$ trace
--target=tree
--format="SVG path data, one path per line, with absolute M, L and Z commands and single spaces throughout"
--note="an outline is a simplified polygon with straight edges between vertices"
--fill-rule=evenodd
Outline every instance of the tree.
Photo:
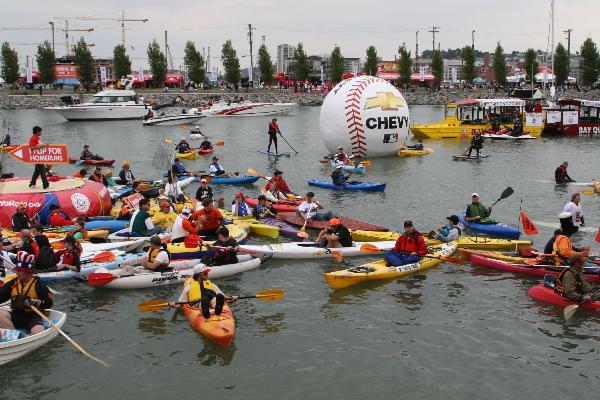
M 566 50 L 562 43 L 559 43 L 556 48 L 554 55 L 554 69 L 555 83 L 557 86 L 561 86 L 565 84 L 568 80 L 568 76 L 569 58 Z
M 580 50 L 581 58 L 579 67 L 580 71 L 581 83 L 585 85 L 592 85 L 598 80 L 599 70 L 598 66 L 599 56 L 595 42 L 591 38 L 587 38 L 582 45 Z
M 130 74 L 131 72 L 131 61 L 129 57 L 126 53 L 126 49 L 124 45 L 116 45 L 113 51 L 114 63 L 114 76 L 117 80 Z
M 435 50 L 432 54 L 432 65 L 431 67 L 434 78 L 434 86 L 439 87 L 442 81 L 443 77 L 444 67 L 444 63 L 442 55 L 439 50 Z
M 502 85 L 506 84 L 506 76 L 507 78 L 506 69 L 506 62 L 503 49 L 499 41 L 498 43 L 493 56 L 492 67 L 494 71 L 496 83 Z
M 294 52 L 294 58 L 295 62 L 294 67 L 295 71 L 295 78 L 298 80 L 308 80 L 310 72 L 310 68 L 308 58 L 303 48 L 303 44 L 299 42 Z
M 153 84 L 159 87 L 163 87 L 164 85 L 168 69 L 168 66 L 166 57 L 162 52 L 158 43 L 155 38 L 153 41 L 148 44 L 147 51 L 147 55 L 150 68 L 153 78 Z
M 85 38 L 80 38 L 78 42 L 73 47 L 74 61 L 77 66 L 77 70 L 80 76 L 79 80 L 82 85 L 88 85 L 94 82 L 94 77 L 95 69 L 94 60 L 87 44 L 84 39 Z
M 37 66 L 40 73 L 40 83 L 45 84 L 52 84 L 55 80 L 55 68 L 56 60 L 54 51 L 52 49 L 51 45 L 48 41 L 44 41 L 44 42 L 38 45 L 36 58 L 37 62 Z
M 475 53 L 473 49 L 469 44 L 463 48 L 462 53 L 463 66 L 462 75 L 465 81 L 470 83 L 474 80 L 476 76 L 475 71 Z
M 374 46 L 369 46 L 366 52 L 366 61 L 363 69 L 365 74 L 372 76 L 377 76 L 378 68 L 378 60 L 377 51 Z
M 524 67 L 526 71 L 526 78 L 528 82 L 533 82 L 536 73 L 538 68 L 537 55 L 536 51 L 532 48 L 530 48 L 525 52 Z
M 240 69 L 240 63 L 235 50 L 232 46 L 231 40 L 227 40 L 223 46 L 222 50 L 221 59 L 224 69 L 224 77 L 225 81 L 233 85 L 234 85 L 236 91 L 237 91 L 239 82 L 241 78 Z
M 271 84 L 275 70 L 271 57 L 267 49 L 266 45 L 264 44 L 260 46 L 258 54 L 259 59 L 258 61 L 260 74 L 262 82 L 267 84 Z
M 399 55 L 398 70 L 399 75 L 398 84 L 405 86 L 411 84 L 412 64 L 411 52 L 407 50 L 404 43 L 398 50 Z
M 187 41 L 185 46 L 184 53 L 184 63 L 187 70 L 187 75 L 189 80 L 198 83 L 203 83 L 205 80 L 205 68 L 204 70 L 205 60 L 196 48 L 194 43 L 190 41 Z
M 342 81 L 344 72 L 344 58 L 341 53 L 340 47 L 336 46 L 332 52 L 330 58 L 331 76 L 331 80 L 336 83 Z
M 11 84 L 11 85 L 17 83 L 20 79 L 19 67 L 18 58 L 18 54 L 16 50 L 11 48 L 8 42 L 4 42 L 1 47 L 0 53 L 1 59 L 0 71 L 0 75 L 6 83 Z

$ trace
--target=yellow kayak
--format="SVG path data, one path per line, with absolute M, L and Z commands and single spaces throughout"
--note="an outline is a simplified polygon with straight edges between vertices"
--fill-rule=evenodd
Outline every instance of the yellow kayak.
M 520 240 L 498 239 L 475 236 L 461 236 L 457 242 L 457 248 L 464 248 L 484 250 L 519 250 L 524 248 L 531 247 L 532 241 Z M 382 241 L 397 240 L 400 234 L 397 232 L 385 232 L 356 230 L 351 230 L 353 240 L 358 241 Z M 442 243 L 438 240 L 426 239 L 427 245 L 434 245 Z
M 425 148 L 421 150 L 409 149 L 403 149 L 399 150 L 398 155 L 401 157 L 410 157 L 427 155 L 433 151 L 431 148 Z
M 514 255 L 508 255 L 498 251 L 491 251 L 479 250 L 462 248 L 458 250 L 462 258 L 466 260 L 471 260 L 471 255 L 475 254 L 498 260 L 514 263 L 523 263 L 526 258 Z
M 223 210 L 220 210 L 223 215 L 227 218 L 231 218 L 234 224 L 244 227 L 247 226 L 252 234 L 269 238 L 276 239 L 279 237 L 280 229 L 279 227 L 267 225 L 262 223 L 251 216 L 239 217 L 232 217 L 231 212 Z
M 365 264 L 348 269 L 331 272 L 325 274 L 325 279 L 331 288 L 336 289 L 341 289 L 367 281 L 382 280 L 396 278 L 413 273 L 423 271 L 438 265 L 443 261 L 441 257 L 451 256 L 454 252 L 456 248 L 456 243 L 448 243 L 436 247 L 433 252 L 428 254 L 430 257 L 423 257 L 419 262 L 400 266 L 388 266 L 386 260 L 382 260 Z
M 190 152 L 186 153 L 177 153 L 176 152 L 175 157 L 181 159 L 185 159 L 192 160 L 197 158 L 198 157 L 202 157 L 197 154 L 198 153 L 193 152 Z

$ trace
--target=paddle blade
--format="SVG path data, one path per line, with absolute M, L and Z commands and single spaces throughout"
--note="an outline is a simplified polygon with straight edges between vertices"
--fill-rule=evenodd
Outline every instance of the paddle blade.
M 305 239 L 309 237 L 308 233 L 307 233 L 304 231 L 299 231 L 297 234 L 298 237 L 301 238 Z
M 564 309 L 564 316 L 565 320 L 569 320 L 577 311 L 579 307 L 579 304 L 574 304 L 572 305 L 566 306 Z
M 537 229 L 533 223 L 528 217 L 524 211 L 520 211 L 521 220 L 525 234 L 530 235 L 534 235 L 538 234 L 538 230 Z
M 102 286 L 107 284 L 111 282 L 116 279 L 117 279 L 117 276 L 110 273 L 106 273 L 96 272 L 89 275 L 88 276 L 88 284 L 95 287 L 98 286 Z
M 183 124 L 181 124 L 180 123 L 179 128 L 186 129 L 188 128 L 187 125 Z
M 381 251 L 378 247 L 372 244 L 367 243 L 360 245 L 360 252 L 371 253 L 377 253 Z
M 261 300 L 266 301 L 277 301 L 282 299 L 285 297 L 285 293 L 283 290 L 279 289 L 268 289 L 257 293 L 255 297 Z
M 219 146 L 223 146 L 225 145 L 224 141 L 219 141 L 215 143 L 214 144 L 214 145 Z
M 331 162 L 331 160 L 323 159 L 319 160 L 320 163 L 326 164 Z
M 464 265 L 465 263 L 466 262 L 462 259 L 453 257 L 443 257 L 442 260 L 445 261 L 458 265 Z
M 596 242 L 600 243 L 600 228 L 599 228 L 596 234 L 595 239 Z
M 332 254 L 335 259 L 339 262 L 343 262 L 343 256 L 341 252 L 342 251 L 332 251 Z
M 586 195 L 593 195 L 595 194 L 594 190 L 590 189 L 584 189 L 580 191 L 581 194 Z
M 503 191 L 500 197 L 500 199 L 504 199 L 512 195 L 514 192 L 513 188 L 509 186 Z
M 101 263 L 113 261 L 117 258 L 116 257 L 114 253 L 110 251 L 105 251 L 96 255 L 92 258 L 92 262 L 99 263 Z
M 160 310 L 166 307 L 168 307 L 169 303 L 169 302 L 165 300 L 160 299 L 158 300 L 151 300 L 143 302 L 138 305 L 138 311 L 141 312 L 151 312 Z
M 249 174 L 257 176 L 261 176 L 261 174 L 260 174 L 254 169 L 253 169 L 250 168 L 246 170 Z

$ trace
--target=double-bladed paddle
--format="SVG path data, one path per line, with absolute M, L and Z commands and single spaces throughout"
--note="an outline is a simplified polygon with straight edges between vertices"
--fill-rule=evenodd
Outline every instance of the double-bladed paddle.
M 494 202 L 490 207 L 491 208 L 500 201 L 509 197 L 514 193 L 514 190 L 509 186 L 503 191 L 499 199 Z

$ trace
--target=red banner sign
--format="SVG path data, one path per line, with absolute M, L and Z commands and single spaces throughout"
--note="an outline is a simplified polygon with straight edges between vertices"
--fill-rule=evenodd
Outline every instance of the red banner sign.
M 31 164 L 65 164 L 69 163 L 68 150 L 68 146 L 65 144 L 48 144 L 48 146 L 32 150 L 27 144 L 23 144 L 10 151 L 8 154 L 14 158 L 24 163 Z

